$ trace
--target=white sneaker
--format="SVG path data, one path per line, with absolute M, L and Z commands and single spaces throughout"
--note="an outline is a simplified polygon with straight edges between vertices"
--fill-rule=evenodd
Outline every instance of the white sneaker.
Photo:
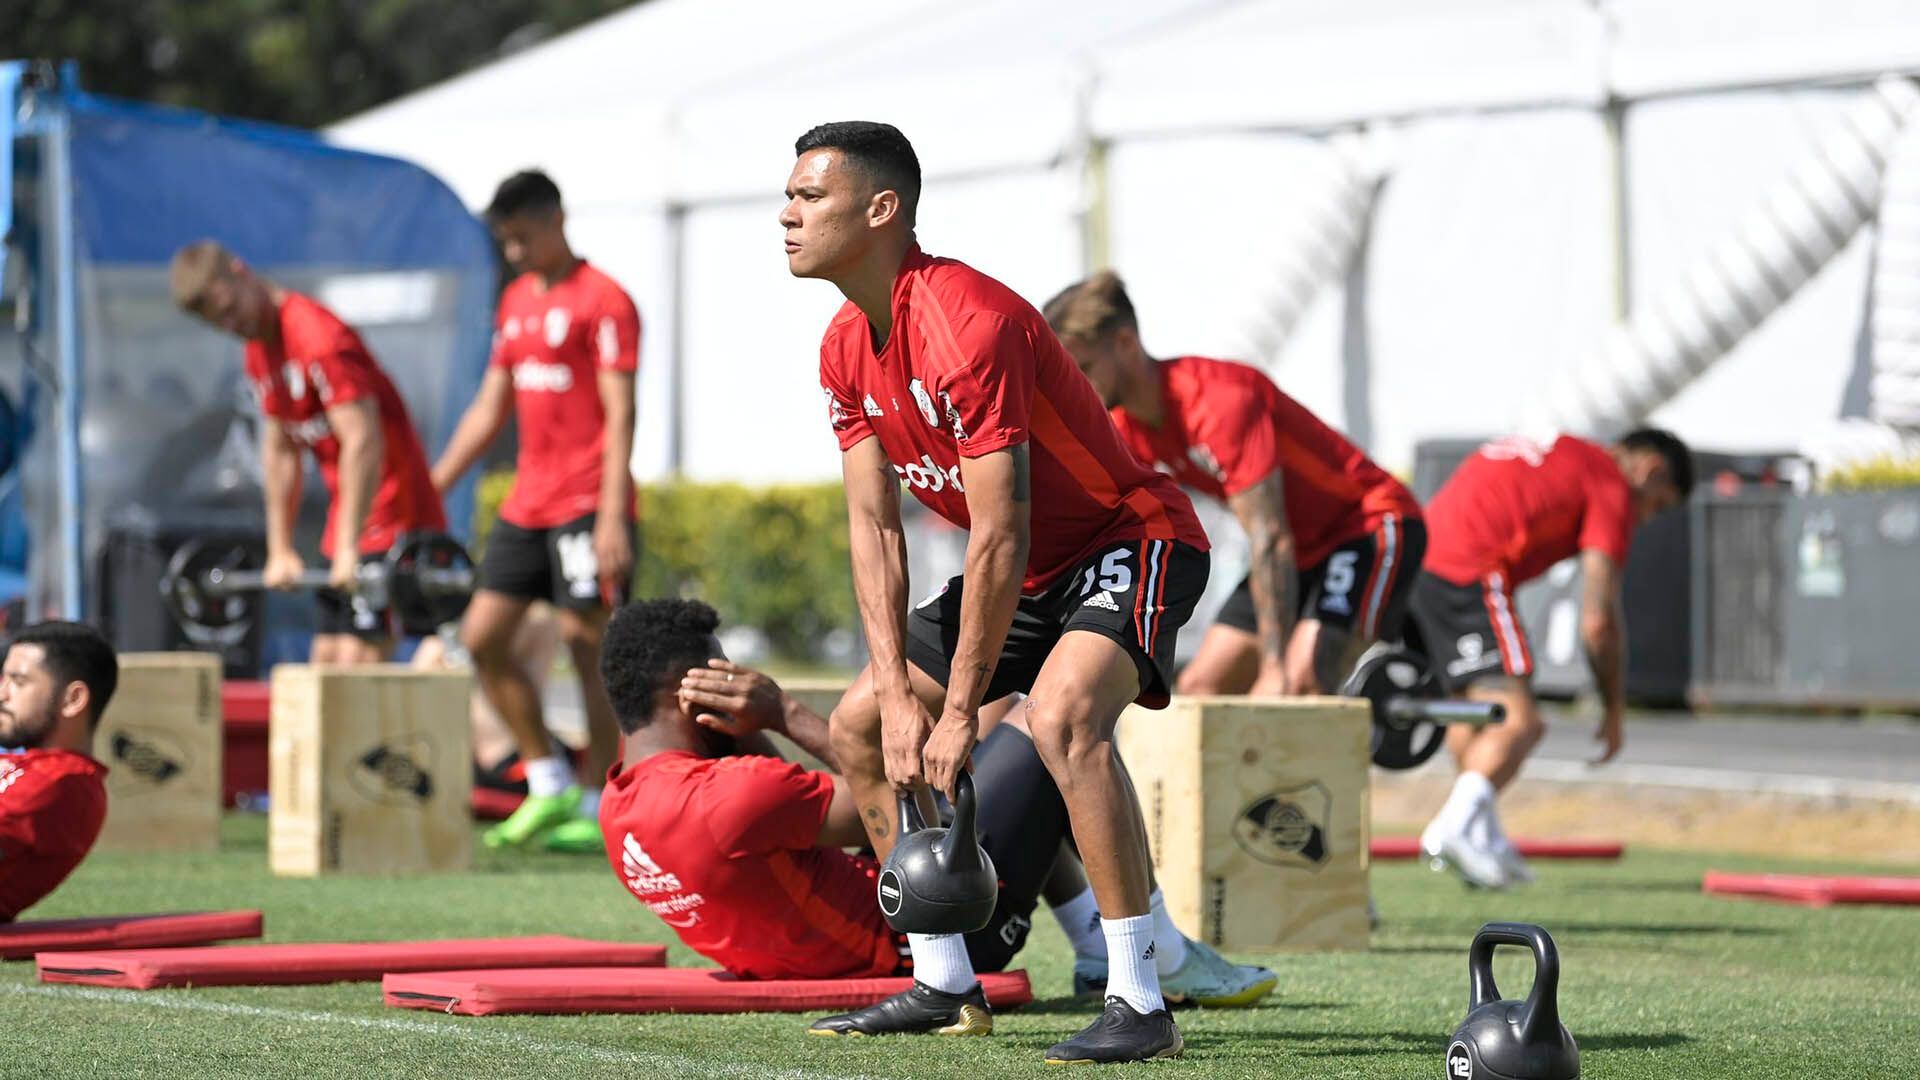
M 1505 837 L 1501 836 L 1498 843 L 1493 849 L 1508 877 L 1513 883 L 1524 884 L 1531 884 L 1535 882 L 1536 876 L 1527 861 Z
M 1473 843 L 1465 829 L 1436 828 L 1440 823 L 1434 822 L 1424 831 L 1421 838 L 1421 848 L 1436 872 L 1452 868 L 1470 885 L 1495 890 L 1504 889 L 1511 883 L 1505 867 L 1497 852 Z

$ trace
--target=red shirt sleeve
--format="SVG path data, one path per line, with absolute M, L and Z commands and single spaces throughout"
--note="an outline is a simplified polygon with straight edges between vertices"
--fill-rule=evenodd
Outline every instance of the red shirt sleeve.
M 727 760 L 711 772 L 702 789 L 699 812 L 721 852 L 730 858 L 781 850 L 813 848 L 832 799 L 833 783 L 830 774 L 807 770 L 799 765 L 764 756 L 742 756 Z
M 1204 407 L 1196 410 L 1190 437 L 1191 446 L 1204 451 L 1207 459 L 1217 464 L 1216 476 L 1228 497 L 1235 496 L 1259 484 L 1281 466 L 1271 402 L 1254 387 L 1232 382 L 1220 382 L 1204 400 Z
M 376 394 L 372 360 L 350 329 L 314 304 L 313 309 L 293 312 L 283 320 L 283 349 L 291 361 L 305 363 L 304 375 L 323 410 L 343 405 Z
M 829 423 L 837 438 L 841 451 L 846 451 L 874 434 L 861 403 L 846 384 L 837 363 L 838 358 L 837 345 L 830 335 L 822 344 L 820 367 L 820 383 L 826 400 Z
M 594 318 L 593 331 L 594 353 L 598 367 L 603 370 L 631 373 L 637 371 L 641 328 L 637 309 L 627 294 L 619 289 L 609 289 L 602 298 Z
M 960 323 L 952 335 L 960 356 L 942 375 L 935 404 L 955 436 L 961 457 L 973 458 L 1028 441 L 1037 368 L 1037 349 L 1025 328 L 995 314 L 977 314 Z
M 1580 551 L 1597 550 L 1609 556 L 1617 565 L 1624 566 L 1630 543 L 1633 525 L 1632 491 L 1628 481 L 1608 464 L 1595 471 L 1587 485 L 1586 501 L 1578 542 Z
M 31 852 L 38 855 L 84 854 L 91 846 L 100 816 L 90 812 L 91 803 L 98 798 L 99 782 L 83 775 L 61 772 L 50 776 L 31 770 L 25 770 L 0 796 L 0 852 L 12 857 Z
M 499 307 L 496 312 L 495 325 L 490 347 L 488 366 L 511 367 L 510 357 L 505 348 L 507 337 L 505 328 L 510 317 L 507 311 L 506 298 L 504 293 Z
M 244 355 L 244 369 L 262 413 L 265 417 L 273 419 L 286 419 L 289 409 L 289 404 L 283 395 L 276 393 L 268 368 L 268 359 L 264 345 L 251 341 L 246 344 Z

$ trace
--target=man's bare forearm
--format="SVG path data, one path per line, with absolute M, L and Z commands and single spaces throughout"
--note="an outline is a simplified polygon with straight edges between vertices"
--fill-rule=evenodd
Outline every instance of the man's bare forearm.
M 297 449 L 287 442 L 277 420 L 268 419 L 263 422 L 273 428 L 265 436 L 262 447 L 264 492 L 267 542 L 270 551 L 291 550 L 293 543 L 293 522 L 301 488 L 301 463 Z
M 1277 535 L 1253 536 L 1249 569 L 1249 584 L 1255 615 L 1259 651 L 1262 663 L 1276 665 L 1283 663 L 1287 644 L 1299 606 L 1299 582 L 1291 535 Z
M 1030 539 L 1024 528 L 983 531 L 977 528 L 970 535 L 964 572 L 966 584 L 962 597 L 960 629 L 951 667 L 945 712 L 967 716 L 975 715 L 987 690 L 1005 642 L 1021 592 Z
M 443 493 L 452 488 L 492 442 L 506 422 L 504 413 L 497 414 L 475 405 L 464 414 L 448 444 L 432 467 L 432 476 L 436 489 Z
M 634 439 L 635 410 L 630 378 L 618 381 L 625 389 L 624 396 L 603 394 L 605 417 L 598 510 L 601 520 L 624 520 L 632 508 L 632 487 L 631 464 Z
M 1616 613 L 1593 627 L 1584 635 L 1588 662 L 1603 708 L 1611 714 L 1624 708 L 1624 631 L 1622 621 Z
M 817 758 L 832 771 L 839 772 L 839 765 L 831 745 L 828 721 L 783 691 L 783 733 L 803 750 Z
M 884 698 L 893 694 L 910 692 L 905 651 L 908 584 L 906 540 L 898 519 L 859 521 L 856 514 L 850 529 L 850 550 L 856 599 L 867 643 L 876 694 Z
M 384 453 L 384 442 L 377 426 L 363 435 L 342 444 L 339 463 L 339 491 L 334 534 L 336 544 L 345 543 L 357 550 L 360 536 L 368 517 Z

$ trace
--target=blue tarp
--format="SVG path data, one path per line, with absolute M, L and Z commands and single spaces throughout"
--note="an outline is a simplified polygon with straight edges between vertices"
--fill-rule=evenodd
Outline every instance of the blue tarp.
M 239 343 L 172 309 L 166 290 L 166 266 L 177 249 L 196 240 L 214 238 L 278 281 L 300 291 L 354 298 L 363 315 L 342 307 L 399 386 L 430 456 L 443 446 L 484 373 L 496 285 L 496 258 L 484 227 L 435 176 L 406 161 L 339 148 L 306 131 L 109 98 L 81 91 L 71 64 L 54 80 L 23 79 L 24 65 L 0 62 L 0 227 L 17 210 L 15 255 L 29 266 L 35 283 L 33 324 L 16 345 L 43 358 L 48 373 L 71 361 L 78 376 L 64 387 L 41 386 L 40 432 L 21 467 L 34 520 L 29 594 L 32 611 L 46 614 L 72 606 L 65 581 L 84 581 L 84 614 L 104 613 L 98 575 L 111 536 L 126 534 L 130 520 L 191 521 L 201 510 L 257 512 L 256 468 Z M 51 525 L 61 507 L 68 466 L 54 461 L 51 447 L 73 437 L 78 431 L 80 544 L 68 545 Z M 460 534 L 471 519 L 471 484 L 448 499 L 448 518 Z M 73 334 L 58 332 L 63 283 L 73 283 Z M 14 207 L 5 187 L 23 181 L 30 201 Z M 63 238 L 71 238 L 72 264 L 59 263 Z M 29 392 L 46 379 L 38 368 L 25 376 Z M 78 424 L 58 419 L 77 402 Z

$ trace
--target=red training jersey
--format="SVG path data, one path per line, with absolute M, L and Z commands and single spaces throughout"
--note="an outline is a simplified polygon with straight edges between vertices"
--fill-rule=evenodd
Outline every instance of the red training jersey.
M 104 779 L 108 769 L 87 755 L 65 750 L 35 749 L 0 757 L 0 922 L 11 922 L 20 913 L 53 891 L 86 856 L 101 830 L 108 809 Z
M 1023 591 L 1037 594 L 1106 545 L 1151 539 L 1176 540 L 1205 551 L 1209 542 L 1189 500 L 1170 479 L 1139 462 L 1124 444 L 1092 388 L 1038 311 L 1001 283 L 955 260 L 930 257 L 915 246 L 903 262 L 892 292 L 893 327 L 885 346 L 875 354 L 869 320 L 849 301 L 830 324 L 822 343 L 819 375 L 842 451 L 874 436 L 919 501 L 956 526 L 971 527 L 958 462 L 1024 443 L 1030 446 L 1031 544 Z
M 1112 410 L 1113 422 L 1138 457 L 1159 467 L 1185 485 L 1224 501 L 1253 487 L 1277 470 L 1281 470 L 1287 523 L 1296 543 L 1296 563 L 1305 568 L 1322 562 L 1339 544 L 1374 532 L 1389 513 L 1417 521 L 1422 513 L 1411 492 L 1339 433 L 1278 388 L 1268 377 L 1250 365 L 1189 355 L 1157 363 L 1164 413 L 1160 427 L 1150 427 L 1119 408 Z
M 711 759 L 675 750 L 657 754 L 628 769 L 612 768 L 601 802 L 600 821 L 610 863 L 627 888 L 678 933 L 685 945 L 743 978 L 827 978 L 889 975 L 904 963 L 901 949 L 879 910 L 876 897 L 877 863 L 814 844 L 834 792 L 831 776 L 771 757 L 747 755 Z
M 525 273 L 511 283 L 500 298 L 491 364 L 509 370 L 514 384 L 519 444 L 516 480 L 499 516 L 521 528 L 542 529 L 569 523 L 597 510 L 599 500 L 606 419 L 596 374 L 602 370 L 630 373 L 637 371 L 640 324 L 636 307 L 616 281 L 581 259 L 564 279 L 547 287 L 537 274 Z
M 338 500 L 340 444 L 327 419 L 326 410 L 370 398 L 378 408 L 384 447 L 376 488 L 357 546 L 363 555 L 387 551 L 398 534 L 415 530 L 445 531 L 447 521 L 421 445 L 402 398 L 355 331 L 320 304 L 304 296 L 286 292 L 277 312 L 279 335 L 273 342 L 248 341 L 245 351 L 245 368 L 266 418 L 278 422 L 296 444 L 311 450 L 331 498 Z M 322 554 L 332 556 L 334 517 L 330 512 L 321 543 Z
M 1430 501 L 1426 513 L 1430 541 L 1423 567 L 1440 578 L 1464 586 L 1494 573 L 1505 574 L 1509 589 L 1534 578 L 1558 562 L 1585 550 L 1598 550 L 1623 565 L 1635 522 L 1631 486 L 1607 448 L 1564 434 L 1547 446 L 1517 436 L 1488 443 L 1469 456 Z

